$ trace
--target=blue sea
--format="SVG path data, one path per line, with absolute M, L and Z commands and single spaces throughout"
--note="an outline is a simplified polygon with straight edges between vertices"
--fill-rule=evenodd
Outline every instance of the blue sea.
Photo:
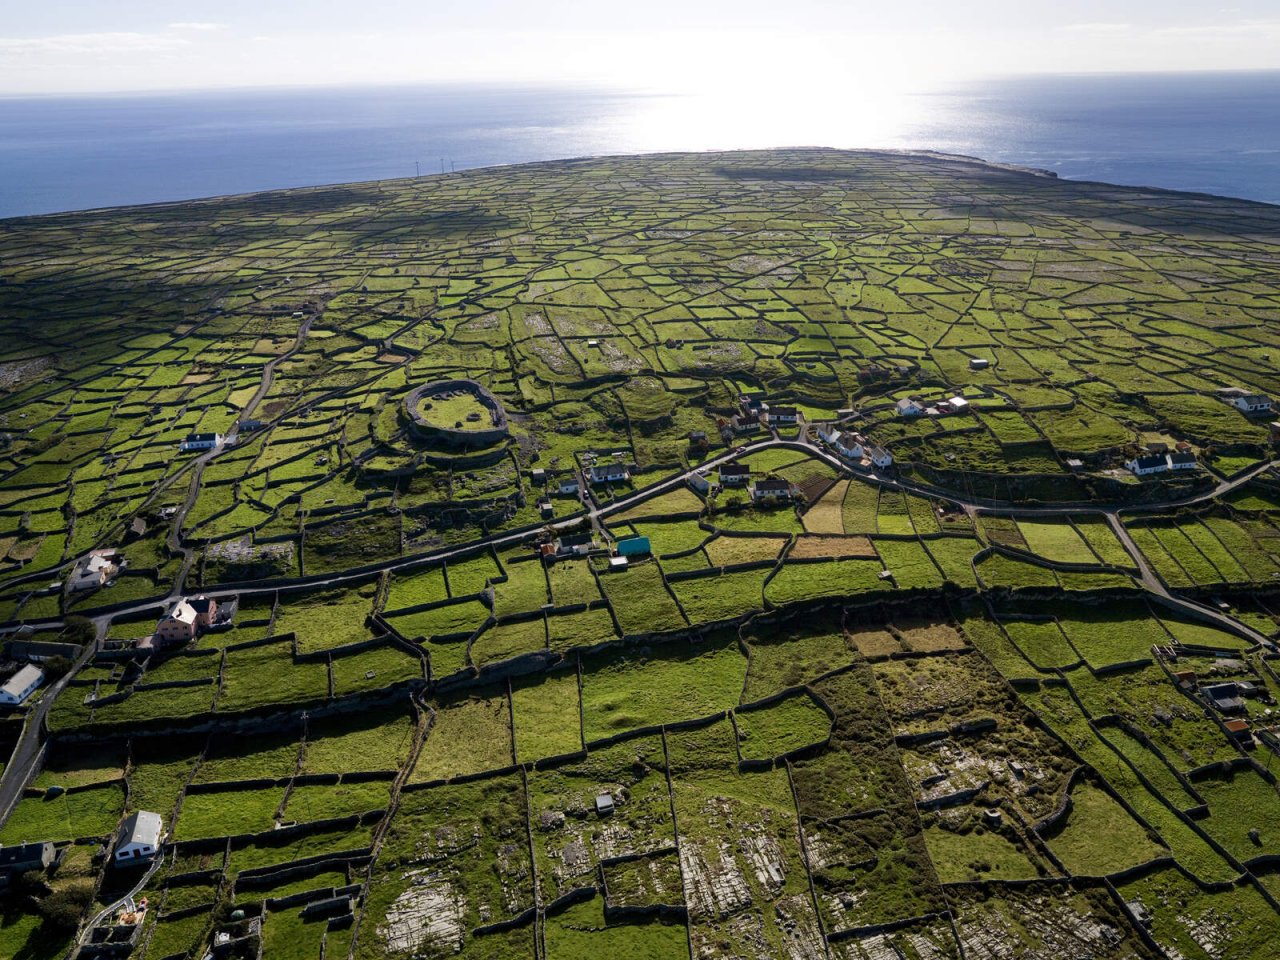
M 532 87 L 325 88 L 89 97 L 0 98 L 0 217 L 191 198 L 285 187 L 409 176 L 501 164 L 602 154 L 811 145 L 939 150 L 1053 170 L 1063 177 L 1206 192 L 1280 204 L 1280 71 L 1253 73 L 1046 76 L 986 80 L 890 97 L 837 93 L 796 110 L 793 101 L 745 102 L 735 97 Z

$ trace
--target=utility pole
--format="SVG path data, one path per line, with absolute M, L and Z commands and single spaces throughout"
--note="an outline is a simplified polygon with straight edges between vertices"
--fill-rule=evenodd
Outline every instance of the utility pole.
M 421 177 L 420 168 L 420 162 L 415 160 L 415 173 L 416 177 Z
M 444 158 L 441 158 L 441 173 L 443 174 L 445 173 Z

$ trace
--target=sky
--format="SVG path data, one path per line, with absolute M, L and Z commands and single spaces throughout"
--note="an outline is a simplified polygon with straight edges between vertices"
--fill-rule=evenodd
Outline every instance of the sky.
M 1280 0 L 1241 0 L 1221 6 L 1190 0 L 845 0 L 566 0 L 221 0 L 210 2 L 126 0 L 7 0 L 0 22 L 0 95 L 56 94 L 341 84 L 522 83 L 607 87 L 641 91 L 738 93 L 814 89 L 866 98 L 887 91 L 930 89 L 948 81 L 996 74 L 1249 69 L 1280 69 Z

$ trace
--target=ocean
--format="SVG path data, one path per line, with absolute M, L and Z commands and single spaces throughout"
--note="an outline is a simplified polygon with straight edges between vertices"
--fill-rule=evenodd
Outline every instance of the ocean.
M 1053 170 L 1063 177 L 1205 192 L 1280 204 L 1280 72 L 1046 76 L 984 80 L 889 98 L 836 93 L 800 110 L 795 101 L 741 102 L 733 98 L 592 90 L 494 86 L 272 90 L 85 97 L 0 98 L 0 217 L 240 193 L 273 188 L 409 176 L 500 164 L 604 154 L 803 145 L 939 150 Z

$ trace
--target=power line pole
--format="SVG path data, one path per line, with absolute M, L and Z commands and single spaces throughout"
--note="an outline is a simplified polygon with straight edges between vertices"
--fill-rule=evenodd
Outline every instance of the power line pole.
M 415 160 L 415 175 L 420 178 L 421 175 L 420 170 L 420 162 Z

